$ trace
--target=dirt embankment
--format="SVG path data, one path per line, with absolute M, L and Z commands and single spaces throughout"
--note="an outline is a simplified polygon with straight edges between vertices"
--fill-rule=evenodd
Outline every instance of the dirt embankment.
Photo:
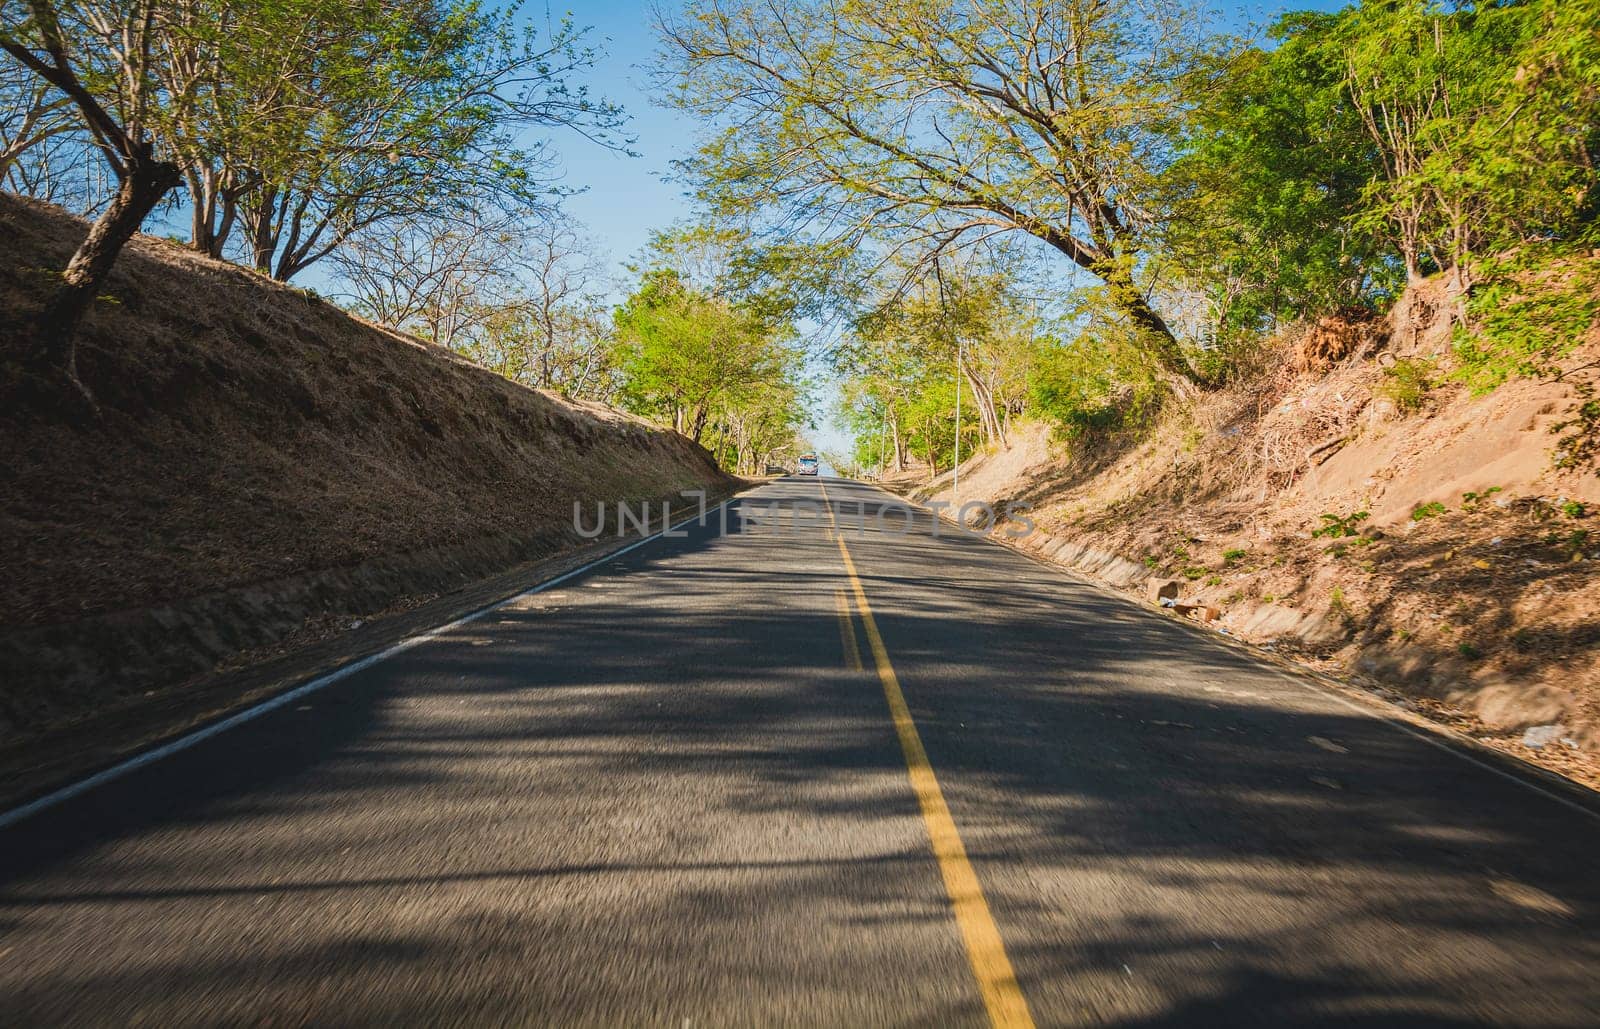
M 8 371 L 0 415 L 0 745 L 132 700 L 182 689 L 219 671 L 335 635 L 376 616 L 410 608 L 494 573 L 575 547 L 573 503 L 664 498 L 694 487 L 725 493 L 732 485 L 704 451 L 682 437 L 599 405 L 576 405 L 509 382 L 444 351 L 356 320 L 322 300 L 153 237 L 132 242 L 81 334 L 79 369 L 101 406 L 101 417 L 78 425 L 19 389 Z M 0 194 L 0 367 L 14 365 L 29 314 L 41 302 L 85 226 L 55 209 Z
M 1022 545 L 1050 559 L 1142 596 L 1151 578 L 1178 580 L 1183 598 L 1221 608 L 1220 629 L 1384 691 L 1392 700 L 1497 747 L 1600 788 L 1600 517 L 1600 479 L 1590 470 L 1557 471 L 1551 461 L 1560 444 L 1552 431 L 1578 399 L 1573 386 L 1600 357 L 1600 332 L 1566 363 L 1581 371 L 1566 382 L 1516 380 L 1483 397 L 1446 383 L 1452 359 L 1441 283 L 1430 282 L 1413 291 L 1382 321 L 1352 325 L 1333 321 L 1285 336 L 1254 375 L 1227 389 L 1169 409 L 1151 434 L 1067 447 L 1039 425 L 1021 427 L 1007 450 L 975 458 L 961 470 L 961 498 L 1029 503 L 1037 529 Z M 1396 400 L 1394 366 L 1419 361 L 1432 371 L 1435 385 Z M 952 500 L 948 474 L 931 484 L 902 483 L 920 499 Z

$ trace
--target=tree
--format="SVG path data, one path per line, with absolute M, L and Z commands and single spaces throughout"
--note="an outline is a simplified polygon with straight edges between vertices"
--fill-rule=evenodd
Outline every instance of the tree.
M 408 219 L 380 223 L 350 237 L 335 255 L 335 264 L 347 289 L 345 295 L 354 311 L 386 327 L 408 332 L 439 346 L 456 347 L 475 331 L 483 328 L 495 310 L 510 301 L 517 287 L 513 267 L 524 227 L 518 218 L 497 212 L 468 211 L 457 217 Z
M 519 380 L 576 397 L 588 396 L 601 384 L 605 341 L 604 308 L 599 289 L 604 272 L 591 244 L 581 238 L 576 227 L 562 218 L 547 218 L 534 227 L 520 242 L 521 302 L 506 310 L 508 316 L 497 328 L 501 339 L 516 339 L 526 364 Z
M 608 311 L 601 294 L 604 270 L 592 244 L 581 236 L 575 224 L 554 216 L 524 227 L 517 237 L 514 252 L 506 256 L 505 267 L 514 272 L 515 285 L 502 301 L 488 308 L 482 331 L 470 338 L 462 349 L 476 360 L 523 384 L 556 391 L 571 398 L 607 400 L 614 395 L 616 384 L 610 344 Z
M 552 180 L 549 141 L 528 138 L 529 129 L 569 128 L 610 147 L 625 147 L 623 110 L 571 83 L 573 74 L 594 64 L 598 51 L 584 43 L 586 32 L 568 20 L 549 26 L 545 36 L 520 21 L 516 5 L 489 10 L 473 0 L 365 0 L 352 4 L 321 1 L 322 20 L 292 51 L 303 62 L 286 67 L 280 80 L 264 79 L 263 84 L 290 89 L 295 94 L 283 120 L 268 136 L 263 181 L 237 198 L 250 262 L 264 273 L 286 281 L 326 257 L 350 237 L 385 221 L 447 216 L 471 208 L 540 206 L 560 195 Z
M 118 182 L 117 191 L 68 262 L 60 286 L 38 317 L 35 347 L 28 361 L 59 375 L 92 406 L 93 396 L 77 375 L 75 338 L 80 323 L 120 252 L 158 202 L 182 181 L 178 167 L 160 155 L 149 129 L 162 101 L 154 73 L 156 29 L 168 12 L 160 0 L 81 0 L 63 9 L 53 0 L 3 0 L 0 48 L 72 102 Z
M 1155 179 L 1171 159 L 1171 131 L 1210 68 L 1231 49 L 1199 34 L 1193 10 L 1166 0 L 1022 0 L 998 5 L 931 0 L 884 4 L 867 0 L 698 0 L 681 20 L 663 22 L 676 103 L 722 127 L 689 165 L 707 202 L 719 213 L 760 220 L 772 211 L 776 225 L 792 233 L 811 232 L 833 243 L 879 239 L 888 254 L 915 254 L 910 266 L 922 272 L 938 256 L 1006 232 L 1029 233 L 1107 285 L 1107 296 L 1139 332 L 1170 375 L 1198 381 L 1173 332 L 1139 285 L 1148 230 L 1160 220 Z
M 1485 250 L 1570 233 L 1594 195 L 1600 61 L 1594 57 L 1600 26 L 1594 3 L 1539 0 L 1513 4 L 1475 3 L 1444 11 L 1424 0 L 1402 0 L 1354 8 L 1343 20 L 1340 38 L 1347 60 L 1345 86 L 1381 159 L 1382 173 L 1366 185 L 1364 224 L 1389 229 L 1411 282 L 1432 270 L 1451 271 L 1458 296 L 1470 288 L 1471 258 Z
M 1223 346 L 1237 339 L 1250 340 L 1300 316 L 1357 304 L 1392 286 L 1390 251 L 1382 235 L 1353 226 L 1366 185 L 1380 173 L 1379 157 L 1344 89 L 1346 70 L 1338 16 L 1307 12 L 1283 16 L 1269 31 L 1277 46 L 1243 54 L 1191 114 L 1181 155 L 1165 175 L 1171 215 L 1163 228 L 1161 254 L 1175 266 L 1182 284 L 1206 298 L 1208 335 Z
M 667 269 L 647 271 L 638 290 L 615 312 L 614 319 L 625 403 L 642 412 L 671 420 L 673 427 L 699 444 L 715 407 L 733 395 L 736 390 L 780 377 L 781 359 L 767 326 L 723 300 L 711 297 L 686 284 L 677 272 Z
M 1037 329 L 1034 305 L 1016 296 L 1005 273 L 970 262 L 963 264 L 943 264 L 908 291 L 886 286 L 876 305 L 858 319 L 837 364 L 841 372 L 874 381 L 876 387 L 868 390 L 875 400 L 893 406 L 896 395 L 904 397 L 908 390 L 892 388 L 892 374 L 914 368 L 918 379 L 961 378 L 966 399 L 975 417 L 982 445 L 1006 446 L 1011 415 L 1019 413 L 1027 394 L 1027 377 Z
M 335 84 L 350 80 L 349 55 L 338 44 L 373 6 L 366 2 L 336 3 L 322 0 L 168 0 L 172 13 L 157 26 L 162 59 L 153 67 L 165 96 L 186 98 L 154 123 L 153 130 L 181 169 L 188 192 L 192 247 L 219 260 L 239 218 L 241 199 L 287 167 L 295 155 L 295 132 L 317 109 L 314 83 Z
M 24 66 L 7 58 L 0 59 L 0 183 L 12 181 L 12 171 L 24 154 L 46 143 L 54 137 L 77 131 L 82 125 L 72 99 Z

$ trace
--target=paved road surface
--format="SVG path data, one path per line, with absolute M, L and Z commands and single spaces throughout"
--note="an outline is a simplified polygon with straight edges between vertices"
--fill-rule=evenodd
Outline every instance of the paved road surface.
M 983 541 L 874 529 L 881 492 L 847 482 L 782 480 L 732 502 L 728 532 L 692 526 L 686 539 L 657 540 L 555 589 L 519 601 L 236 729 L 0 832 L 0 1023 L 499 1023 L 664 1025 L 1151 1024 L 1598 1024 L 1600 1011 L 1600 819 L 1451 753 L 1242 653 Z M 794 503 L 821 501 L 826 491 L 846 544 Z M 868 528 L 850 526 L 855 505 L 866 504 Z

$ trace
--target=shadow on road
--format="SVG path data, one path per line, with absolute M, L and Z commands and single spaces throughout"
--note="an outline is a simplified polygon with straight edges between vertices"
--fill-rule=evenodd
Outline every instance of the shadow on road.
M 642 549 L 563 589 L 524 600 L 292 706 L 54 810 L 0 837 L 0 930 L 19 950 L 0 964 L 0 1014 L 15 1018 L 148 1010 L 245 1013 L 278 1001 L 316 1017 L 627 1017 L 644 998 L 696 997 L 709 1006 L 738 995 L 822 998 L 873 990 L 919 966 L 902 945 L 910 929 L 955 938 L 875 676 L 845 669 L 834 593 L 847 585 L 833 539 L 738 526 Z M 1447 1026 L 1542 1013 L 1558 1023 L 1595 1004 L 1597 823 L 1290 682 L 1280 673 L 976 539 L 901 537 L 872 528 L 846 537 L 917 723 L 1040 1022 L 1097 1019 L 1129 1024 L 1406 1021 Z M 907 1022 L 966 1020 L 980 1013 L 964 982 L 903 1008 Z M 812 487 L 782 483 L 739 505 L 777 515 Z M 781 914 L 806 940 L 758 939 Z M 464 971 L 519 968 L 516 982 Z

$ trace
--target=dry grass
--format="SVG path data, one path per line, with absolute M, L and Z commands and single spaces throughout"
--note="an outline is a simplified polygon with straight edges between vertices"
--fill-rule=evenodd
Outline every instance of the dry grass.
M 1371 674 L 1411 705 L 1507 749 L 1600 787 L 1600 577 L 1599 476 L 1551 468 L 1552 429 L 1578 397 L 1570 382 L 1518 380 L 1483 398 L 1450 385 L 1432 387 L 1427 405 L 1409 414 L 1380 394 L 1397 350 L 1448 375 L 1448 306 L 1437 282 L 1426 282 L 1383 322 L 1365 322 L 1367 337 L 1307 343 L 1307 329 L 1292 330 L 1260 353 L 1258 364 L 1225 389 L 1169 406 L 1144 436 L 1103 441 L 1092 448 L 1019 463 L 994 457 L 962 476 L 965 495 L 1029 502 L 1042 549 L 1067 541 L 1080 568 L 1136 590 L 1150 575 L 1179 578 L 1187 598 L 1221 607 L 1229 632 L 1299 654 L 1329 670 Z M 1519 744 L 1524 725 L 1559 720 L 1584 749 L 1529 753 Z M 1341 539 L 1311 536 L 1331 516 L 1351 520 L 1362 533 Z M 1048 436 L 1047 426 L 1017 432 L 1023 449 Z M 1438 504 L 1438 515 L 1414 522 L 1410 514 L 1423 504 Z M 1582 517 L 1564 514 L 1563 497 L 1588 505 Z M 1592 340 L 1573 363 L 1600 357 L 1600 340 Z M 947 477 L 927 495 L 948 501 Z

